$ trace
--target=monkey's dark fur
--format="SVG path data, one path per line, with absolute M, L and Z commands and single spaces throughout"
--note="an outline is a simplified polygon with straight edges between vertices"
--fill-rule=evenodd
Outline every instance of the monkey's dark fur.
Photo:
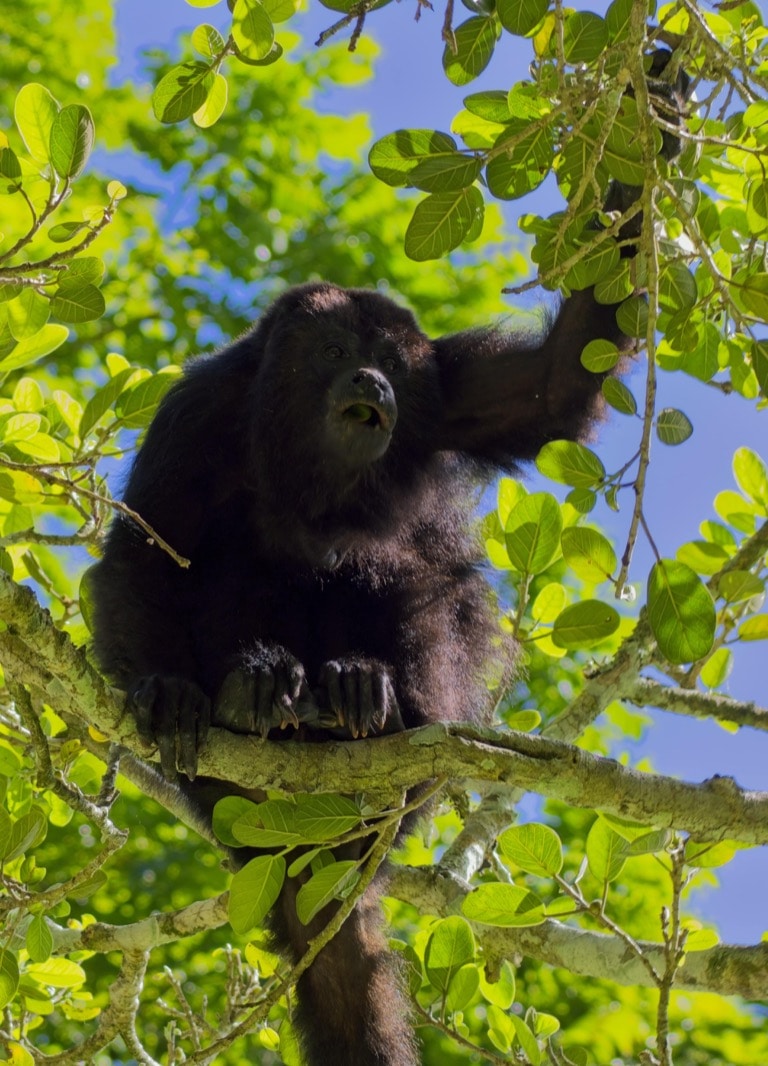
M 131 521 L 118 517 L 110 530 L 103 559 L 93 571 L 97 656 L 108 677 L 126 690 L 140 731 L 157 743 L 165 772 L 186 771 L 179 784 L 197 810 L 209 815 L 213 799 L 232 790 L 195 777 L 196 753 L 210 722 L 236 731 L 284 738 L 293 732 L 297 702 L 315 702 L 338 722 L 334 736 L 374 735 L 440 720 L 482 719 L 490 710 L 483 674 L 497 630 L 489 591 L 478 571 L 475 546 L 467 527 L 475 484 L 491 472 L 531 457 L 551 438 L 582 438 L 599 411 L 601 377 L 583 369 L 578 358 L 587 341 L 601 336 L 626 347 L 612 308 L 596 304 L 590 291 L 571 296 L 545 337 L 530 339 L 494 330 L 477 330 L 429 341 L 411 314 L 378 293 L 311 284 L 287 291 L 247 335 L 217 355 L 193 362 L 162 403 L 133 467 L 124 500 L 192 564 L 183 570 Z M 299 1024 L 311 1066 L 414 1066 L 417 1060 L 404 1001 L 381 933 L 376 894 L 370 892 L 299 983 Z M 295 886 L 288 883 L 272 925 L 280 948 L 296 959 L 327 921 L 331 907 L 305 928 L 295 915 Z M 301 736 L 316 737 L 318 731 L 302 725 Z

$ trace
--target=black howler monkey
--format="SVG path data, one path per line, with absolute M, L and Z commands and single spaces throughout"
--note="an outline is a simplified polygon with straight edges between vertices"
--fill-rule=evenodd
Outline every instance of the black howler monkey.
M 617 327 L 614 307 L 599 305 L 589 290 L 571 295 L 544 336 L 523 337 L 496 329 L 479 329 L 430 340 L 410 313 L 379 293 L 318 283 L 291 289 L 276 301 L 252 331 L 216 355 L 194 361 L 163 401 L 134 463 L 124 500 L 192 564 L 183 570 L 133 523 L 119 514 L 109 532 L 103 559 L 93 571 L 97 657 L 109 679 L 125 689 L 140 732 L 157 744 L 165 773 L 183 772 L 178 785 L 203 815 L 231 787 L 195 777 L 197 751 L 210 723 L 239 732 L 286 737 L 298 723 L 298 702 L 316 701 L 337 723 L 333 736 L 372 736 L 440 720 L 482 719 L 489 711 L 482 675 L 497 625 L 468 527 L 474 483 L 494 470 L 534 457 L 543 444 L 555 438 L 581 439 L 599 414 L 601 377 L 582 368 L 579 354 L 590 339 L 608 338 L 624 351 L 630 344 Z M 299 983 L 298 1023 L 311 1066 L 414 1066 L 418 1061 L 405 1006 L 382 935 L 376 895 L 370 891 Z M 271 923 L 279 948 L 297 959 L 328 919 L 327 909 L 306 928 L 297 919 L 290 880 Z

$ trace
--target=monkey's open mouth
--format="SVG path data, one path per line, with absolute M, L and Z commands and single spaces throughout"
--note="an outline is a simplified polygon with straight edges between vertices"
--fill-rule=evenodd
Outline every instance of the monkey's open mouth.
M 374 428 L 385 428 L 382 414 L 377 408 L 370 404 L 358 402 L 346 407 L 342 412 L 342 416 L 345 420 Z

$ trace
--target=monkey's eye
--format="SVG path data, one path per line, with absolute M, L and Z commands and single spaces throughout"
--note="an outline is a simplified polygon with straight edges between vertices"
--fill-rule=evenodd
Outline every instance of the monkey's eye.
M 331 361 L 346 359 L 348 356 L 346 351 L 338 344 L 328 344 L 323 350 L 323 357 Z
M 388 373 L 394 373 L 400 369 L 400 363 L 398 359 L 392 356 L 390 356 L 381 360 L 381 367 Z

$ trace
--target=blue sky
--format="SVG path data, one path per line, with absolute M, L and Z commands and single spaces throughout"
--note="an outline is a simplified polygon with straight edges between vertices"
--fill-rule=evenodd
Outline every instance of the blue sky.
M 415 0 L 403 0 L 369 16 L 366 30 L 382 47 L 373 82 L 351 88 L 330 87 L 320 106 L 330 112 L 368 111 L 376 137 L 403 126 L 448 129 L 467 92 L 506 87 L 525 76 L 529 56 L 527 44 L 505 36 L 487 71 L 466 91 L 452 86 L 442 73 L 441 10 L 423 10 L 420 21 L 414 25 Z M 727 397 L 680 374 L 660 373 L 659 406 L 681 407 L 694 424 L 694 436 L 676 449 L 656 443 L 646 499 L 646 514 L 661 555 L 672 556 L 680 542 L 697 537 L 700 521 L 713 517 L 712 500 L 719 490 L 735 487 L 731 469 L 732 452 L 745 444 L 768 459 L 768 416 L 738 396 Z M 754 731 L 726 732 L 716 724 L 655 712 L 653 726 L 640 744 L 625 745 L 633 760 L 647 755 L 658 771 L 696 781 L 717 774 L 733 775 L 744 788 L 765 788 L 768 759 L 768 735 Z M 117 0 L 116 13 L 120 62 L 113 78 L 142 78 L 141 50 L 161 47 L 178 56 L 177 35 L 204 21 L 226 28 L 228 21 L 226 4 L 195 10 L 181 0 Z M 696 906 L 701 916 L 716 921 L 725 941 L 747 943 L 757 941 L 766 927 L 764 886 L 768 880 L 768 848 L 739 853 L 720 873 L 721 889 L 696 895 Z M 736 648 L 736 664 L 724 692 L 768 706 L 765 642 Z M 599 450 L 608 470 L 619 467 L 637 449 L 641 422 L 616 414 L 601 433 Z M 517 216 L 531 210 L 551 212 L 561 205 L 553 180 L 531 197 L 507 206 L 505 214 L 510 234 L 517 234 Z M 314 3 L 310 12 L 291 21 L 289 27 L 303 33 L 309 48 L 319 32 L 335 22 L 336 14 Z M 598 515 L 620 547 L 625 540 L 628 518 L 627 503 L 617 517 L 604 509 Z M 631 578 L 642 582 L 654 559 L 642 539 L 636 552 Z M 643 395 L 643 369 L 637 368 L 628 382 L 637 396 Z M 470 14 L 457 2 L 456 22 Z

